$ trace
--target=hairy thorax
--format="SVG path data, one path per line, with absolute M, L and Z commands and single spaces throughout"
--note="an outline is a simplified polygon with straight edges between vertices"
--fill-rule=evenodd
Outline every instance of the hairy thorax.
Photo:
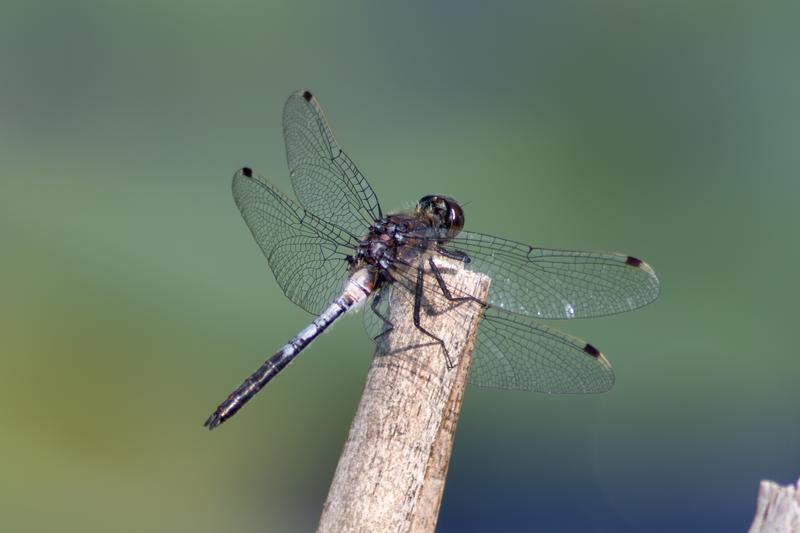
M 423 233 L 431 227 L 429 221 L 423 218 L 405 214 L 397 214 L 387 216 L 373 223 L 367 235 L 357 246 L 355 258 L 350 262 L 354 270 L 366 266 L 370 267 L 381 272 L 386 272 L 391 268 L 400 268 L 407 267 L 413 264 L 413 259 L 418 257 L 427 249 L 429 242 L 428 238 L 416 236 L 416 234 Z

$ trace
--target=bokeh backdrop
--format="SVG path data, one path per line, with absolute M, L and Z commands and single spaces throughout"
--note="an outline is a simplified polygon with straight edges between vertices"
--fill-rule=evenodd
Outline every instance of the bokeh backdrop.
M 227 392 L 310 319 L 282 295 L 232 201 L 229 178 L 247 163 L 290 191 L 281 131 L 281 107 L 293 89 L 310 88 L 325 107 L 340 142 L 362 169 L 388 210 L 408 208 L 423 194 L 444 193 L 466 203 L 467 227 L 545 246 L 619 250 L 647 259 L 664 283 L 660 301 L 638 312 L 602 319 L 554 324 L 601 347 L 617 370 L 617 385 L 604 396 L 555 396 L 470 389 L 464 404 L 440 518 L 441 531 L 744 531 L 752 518 L 759 479 L 794 482 L 800 474 L 800 360 L 797 337 L 800 136 L 798 3 L 585 1 L 510 3 L 446 2 L 75 2 L 5 0 L 0 18 L 0 530 L 12 532 L 309 531 L 315 527 L 373 352 L 358 315 L 337 325 L 230 423 L 209 434 L 201 423 Z

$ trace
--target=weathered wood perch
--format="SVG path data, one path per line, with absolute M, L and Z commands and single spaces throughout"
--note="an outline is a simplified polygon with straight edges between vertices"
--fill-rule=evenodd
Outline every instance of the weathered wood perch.
M 762 481 L 760 485 L 755 518 L 748 533 L 800 533 L 800 479 L 795 485 L 782 486 L 770 481 Z
M 362 396 L 354 418 L 323 509 L 318 532 L 360 531 L 377 532 L 434 531 L 436 524 L 457 424 L 482 307 L 472 302 L 460 305 L 457 312 L 442 312 L 440 304 L 431 304 L 434 309 L 422 310 L 421 321 L 423 326 L 444 340 L 451 358 L 458 363 L 450 370 L 440 347 L 414 326 L 412 298 L 407 291 L 394 290 L 389 318 L 394 327 L 378 344 Z M 490 282 L 488 276 L 464 270 L 462 264 L 437 258 L 436 262 L 448 285 L 482 300 L 486 299 Z M 437 288 L 436 280 L 426 272 L 425 283 L 427 288 Z

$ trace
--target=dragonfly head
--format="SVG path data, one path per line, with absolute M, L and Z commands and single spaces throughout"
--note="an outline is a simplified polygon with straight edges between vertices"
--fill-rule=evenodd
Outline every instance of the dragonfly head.
M 458 203 L 453 199 L 448 197 L 436 195 L 430 195 L 421 198 L 417 205 L 416 209 L 417 213 L 431 218 L 435 227 L 442 229 L 447 239 L 455 237 L 460 232 L 464 225 L 464 214 L 462 209 Z

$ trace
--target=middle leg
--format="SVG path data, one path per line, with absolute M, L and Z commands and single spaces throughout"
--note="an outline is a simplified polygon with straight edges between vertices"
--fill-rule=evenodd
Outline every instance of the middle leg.
M 413 319 L 415 327 L 424 334 L 431 338 L 440 345 L 445 356 L 447 366 L 451 369 L 456 365 L 451 358 L 443 340 L 432 333 L 422 326 L 421 322 L 420 313 L 422 305 L 424 286 L 424 266 L 421 262 L 417 268 L 417 278 L 415 288 L 413 312 Z

